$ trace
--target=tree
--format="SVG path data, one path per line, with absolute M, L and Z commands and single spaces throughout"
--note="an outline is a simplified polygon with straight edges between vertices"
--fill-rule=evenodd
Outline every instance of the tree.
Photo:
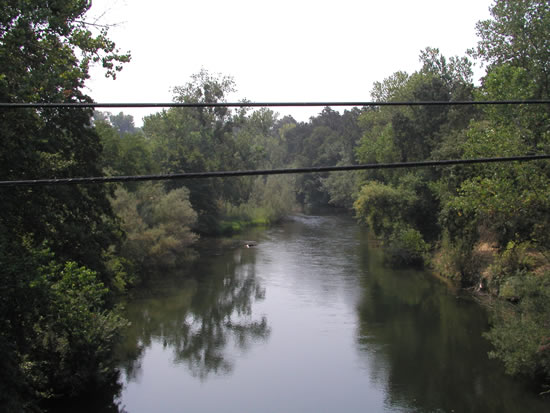
M 118 54 L 113 42 L 108 39 L 106 29 L 94 36 L 82 19 L 91 4 L 85 1 L 65 0 L 46 5 L 28 1 L 8 1 L 0 12 L 0 100 L 4 102 L 87 102 L 91 100 L 82 91 L 91 63 L 101 62 L 108 76 L 115 77 L 121 63 L 129 60 L 129 55 Z M 97 167 L 101 148 L 98 137 L 90 126 L 92 112 L 88 109 L 51 109 L 36 110 L 4 110 L 0 112 L 0 176 L 5 180 L 56 177 L 96 176 L 101 173 Z M 40 188 L 30 191 L 22 188 L 4 189 L 2 196 L 5 201 L 0 217 L 15 234 L 32 234 L 37 245 L 47 239 L 58 258 L 73 259 L 103 273 L 101 248 L 113 242 L 113 228 L 107 217 L 111 214 L 104 187 L 99 186 L 73 187 Z
M 295 124 L 284 132 L 287 155 L 287 164 L 291 163 L 297 167 L 316 166 L 330 166 L 353 163 L 355 159 L 354 148 L 360 136 L 360 130 L 357 124 L 357 119 L 361 113 L 360 109 L 347 110 L 342 114 L 332 109 L 327 107 L 317 116 L 311 117 L 309 123 Z M 329 179 L 329 173 L 301 175 L 297 177 L 297 195 L 300 202 L 307 207 L 320 207 L 328 206 L 330 200 L 333 205 L 351 207 L 351 201 L 338 190 L 338 182 L 342 175 L 332 175 Z
M 354 206 L 359 218 L 373 229 L 375 233 L 385 239 L 394 260 L 409 262 L 422 261 L 425 255 L 427 243 L 436 241 L 440 235 L 438 220 L 442 188 L 447 189 L 445 185 L 436 186 L 443 173 L 426 169 L 411 171 L 397 170 L 371 171 L 362 174 L 364 185 L 358 193 Z M 385 107 L 366 110 L 360 115 L 359 122 L 363 130 L 363 135 L 356 150 L 359 161 L 366 163 L 384 163 L 404 161 L 420 161 L 437 158 L 456 147 L 456 139 L 468 125 L 475 113 L 470 109 L 435 106 Z M 372 94 L 374 99 L 384 99 L 390 101 L 446 101 L 471 99 L 473 94 L 471 63 L 466 58 L 454 57 L 447 59 L 436 48 L 426 48 L 420 55 L 422 69 L 410 75 L 399 71 L 382 82 L 375 83 Z M 447 185 L 451 186 L 455 182 L 444 175 Z
M 392 265 L 422 265 L 428 248 L 423 236 L 430 231 L 424 227 L 431 225 L 430 220 L 426 216 L 426 211 L 431 209 L 425 207 L 427 201 L 418 187 L 424 183 L 416 176 L 412 174 L 403 177 L 397 187 L 380 183 L 376 181 L 367 182 L 362 188 L 354 204 L 356 215 L 360 222 L 367 225 L 372 230 L 374 234 L 382 239 L 388 248 L 386 252 L 390 254 Z M 423 235 L 419 230 L 423 230 Z
M 532 98 L 543 98 L 548 96 L 550 91 L 550 4 L 544 0 L 497 0 L 491 9 L 492 19 L 481 21 L 476 25 L 478 35 L 481 39 L 478 43 L 477 48 L 470 51 L 474 57 L 482 59 L 489 64 L 489 72 L 492 67 L 507 64 L 527 70 L 536 82 L 537 88 Z
M 221 107 L 208 108 L 172 108 L 159 114 L 145 117 L 143 130 L 152 143 L 153 160 L 166 173 L 196 172 L 213 171 L 224 168 L 229 170 L 238 165 L 238 157 L 234 156 L 236 151 L 232 134 L 233 123 L 230 109 Z M 202 233 L 215 233 L 220 215 L 218 199 L 230 197 L 234 190 L 233 183 L 228 181 L 200 179 L 187 182 L 186 185 L 190 191 L 190 200 L 193 208 L 198 214 L 198 231 Z M 175 102 L 200 103 L 215 103 L 224 101 L 226 95 L 234 90 L 234 81 L 228 77 L 211 75 L 207 70 L 203 69 L 185 85 L 173 88 Z M 184 184 L 173 181 L 167 184 L 168 189 L 176 189 Z
M 126 115 L 122 112 L 118 112 L 120 113 L 116 115 L 111 114 L 109 117 L 110 122 L 113 127 L 117 129 L 121 137 L 128 133 L 132 134 L 137 131 L 134 124 L 134 120 L 132 115 Z
M 548 187 L 550 179 L 545 162 L 504 165 L 487 165 L 473 168 L 457 187 L 443 209 L 442 217 L 448 227 L 461 227 L 452 222 L 462 221 L 464 216 L 469 216 L 470 226 L 482 227 L 491 231 L 498 242 L 499 247 L 504 248 L 511 241 L 531 241 L 533 245 L 545 250 L 550 246 L 548 234 L 547 216 L 550 205 L 544 189 Z M 494 19 L 479 22 L 477 26 L 481 39 L 473 55 L 489 64 L 481 89 L 476 93 L 482 98 L 488 100 L 525 99 L 548 98 L 547 78 L 548 66 L 548 25 L 542 24 L 550 18 L 550 9 L 547 2 L 502 0 L 496 2 L 491 11 Z M 549 124 L 550 114 L 546 106 L 517 105 L 513 106 L 486 107 L 480 113 L 480 117 L 469 125 L 463 141 L 458 145 L 464 158 L 510 156 L 532 153 L 546 153 L 550 144 Z
M 101 314 L 112 320 L 116 330 L 116 317 L 111 312 L 108 295 L 88 305 L 77 298 L 87 286 L 113 286 L 114 282 L 107 264 L 108 246 L 117 244 L 119 232 L 108 202 L 106 189 L 100 185 L 31 188 L 18 187 L 1 189 L 3 204 L 0 213 L 0 255 L 2 262 L 0 276 L 2 327 L 0 331 L 0 350 L 7 362 L 4 366 L 0 387 L 3 395 L 10 394 L 10 399 L 0 401 L 2 409 L 20 411 L 30 406 L 37 398 L 65 393 L 67 387 L 54 371 L 62 372 L 65 379 L 82 373 L 77 363 L 63 364 L 63 360 L 76 360 L 83 346 L 66 347 L 61 358 L 40 345 L 57 335 L 63 342 L 68 335 L 85 334 L 101 326 Z M 82 90 L 91 64 L 99 63 L 105 68 L 107 76 L 115 77 L 122 64 L 130 59 L 129 54 L 120 54 L 107 36 L 107 28 L 94 35 L 85 21 L 85 14 L 92 4 L 88 1 L 68 0 L 42 2 L 7 0 L 0 9 L 0 102 L 91 102 Z M 79 108 L 69 109 L 44 108 L 37 110 L 4 109 L 0 113 L 0 176 L 2 180 L 59 177 L 96 176 L 100 174 L 98 163 L 101 151 L 99 138 L 91 126 L 92 110 Z M 90 369 L 103 374 L 112 373 L 107 359 L 112 356 L 110 349 L 115 337 L 109 333 L 98 341 L 103 347 L 87 353 L 93 346 L 80 354 L 94 362 L 102 360 L 105 370 L 96 365 Z M 45 289 L 37 288 L 48 272 L 43 269 L 51 266 L 57 275 L 66 270 L 78 279 L 81 275 L 88 280 L 76 288 L 74 297 L 65 284 L 48 283 Z M 81 381 L 71 388 L 72 394 L 85 390 L 94 374 L 83 373 Z M 71 313 L 78 300 L 89 311 L 88 316 L 78 320 Z M 52 316 L 51 309 L 56 309 L 57 319 L 46 328 L 43 321 Z M 37 370 L 47 381 L 37 380 Z M 59 294 L 54 294 L 50 288 L 59 288 Z
M 100 160 L 100 165 L 104 173 L 114 175 L 135 175 L 152 173 L 154 169 L 152 157 L 151 144 L 140 130 L 132 133 L 128 132 L 121 135 L 119 130 L 116 129 L 104 120 L 97 120 L 94 122 L 95 130 L 100 138 L 103 148 Z M 130 187 L 135 187 L 135 185 L 125 184 Z
M 550 92 L 550 3 L 542 0 L 497 0 L 491 10 L 492 19 L 478 22 L 477 29 L 480 39 L 476 49 L 470 51 L 472 55 L 488 65 L 487 75 L 484 80 L 483 97 L 487 99 L 548 99 Z M 506 123 L 515 122 L 531 135 L 531 144 L 536 145 L 543 141 L 549 130 L 548 125 L 550 114 L 547 106 L 539 105 L 526 107 L 520 106 L 521 112 L 517 112 L 517 108 L 501 107 L 492 109 L 490 115 L 494 118 L 499 114 L 502 121 Z

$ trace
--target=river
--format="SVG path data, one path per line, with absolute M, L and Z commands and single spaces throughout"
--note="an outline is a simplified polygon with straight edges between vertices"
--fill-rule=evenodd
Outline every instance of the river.
M 548 407 L 525 382 L 505 376 L 501 364 L 486 357 L 490 347 L 481 334 L 488 328 L 486 313 L 472 298 L 452 289 L 428 274 L 413 270 L 394 270 L 383 265 L 380 250 L 374 247 L 363 229 L 357 226 L 351 218 L 342 216 L 294 216 L 275 228 L 248 232 L 239 238 L 257 240 L 257 247 L 247 248 L 237 240 L 222 242 L 213 240 L 191 271 L 192 276 L 167 278 L 156 284 L 155 288 L 127 304 L 126 315 L 132 323 L 121 351 L 122 390 L 119 403 L 129 413 L 152 412 L 395 412 L 547 412 Z

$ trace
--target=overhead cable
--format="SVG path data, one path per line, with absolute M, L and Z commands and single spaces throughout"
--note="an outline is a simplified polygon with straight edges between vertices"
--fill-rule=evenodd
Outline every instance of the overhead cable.
M 393 106 L 454 106 L 477 105 L 529 105 L 550 104 L 550 99 L 543 99 L 539 100 L 495 100 L 473 101 L 392 101 L 387 102 L 365 101 L 356 101 L 336 102 L 332 101 L 320 102 L 248 102 L 244 101 L 240 102 L 182 102 L 148 103 L 108 103 L 86 102 L 60 102 L 56 103 L 48 102 L 0 102 L 0 109 L 19 108 L 130 108 L 150 108 L 154 107 L 161 108 L 177 107 L 194 108 L 221 107 L 235 107 L 240 108 L 263 107 L 370 107 Z
M 434 167 L 488 163 L 545 160 L 550 158 L 550 153 L 549 154 L 535 155 L 489 158 L 462 159 L 448 160 L 433 160 L 413 162 L 387 163 L 318 167 L 310 167 L 275 169 L 231 171 L 193 172 L 171 174 L 116 176 L 88 177 L 23 180 L 0 181 L 0 188 L 5 187 L 28 186 L 60 185 L 93 184 L 146 181 L 179 180 L 234 177 L 243 176 L 274 175 L 330 172 L 339 171 L 350 171 L 365 170 L 411 168 Z

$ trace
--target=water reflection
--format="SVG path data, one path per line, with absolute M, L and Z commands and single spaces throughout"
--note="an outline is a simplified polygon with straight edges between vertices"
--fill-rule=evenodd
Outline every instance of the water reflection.
M 121 367 L 129 381 L 138 380 L 141 372 L 141 364 L 145 351 L 155 343 L 160 343 L 173 354 L 173 364 L 180 364 L 186 366 L 192 375 L 203 380 L 210 374 L 230 374 L 233 368 L 232 357 L 225 352 L 228 345 L 232 344 L 242 351 L 246 350 L 252 342 L 266 339 L 271 332 L 265 316 L 254 317 L 252 313 L 252 302 L 265 298 L 265 292 L 255 275 L 255 250 L 242 250 L 238 248 L 226 251 L 199 263 L 195 269 L 195 277 L 178 281 L 177 277 L 164 280 L 161 286 L 157 285 L 150 297 L 133 301 L 127 307 L 127 316 L 133 323 L 128 330 L 124 346 L 121 350 L 121 359 L 126 360 Z
M 480 335 L 486 328 L 486 316 L 476 303 L 423 273 L 405 270 L 395 271 L 381 265 L 380 251 L 370 247 L 365 233 L 348 217 L 309 217 L 299 216 L 260 235 L 246 234 L 246 239 L 260 239 L 257 249 L 212 248 L 199 262 L 191 279 L 168 280 L 147 298 L 133 301 L 128 307 L 128 317 L 133 321 L 123 352 L 126 359 L 123 370 L 127 382 L 121 398 L 131 412 L 165 411 L 236 412 L 250 411 L 273 412 L 404 412 L 478 412 L 547 411 L 547 406 L 521 384 L 504 375 L 501 366 L 487 358 L 488 345 Z
M 469 297 L 462 295 L 420 272 L 409 270 L 395 271 L 381 265 L 382 259 L 379 251 L 367 245 L 368 239 L 363 237 L 361 249 L 365 255 L 362 261 L 364 295 L 357 308 L 359 317 L 358 347 L 366 362 L 371 380 L 385 388 L 388 410 L 404 409 L 425 412 L 491 412 L 546 411 L 548 406 L 523 384 L 504 375 L 502 367 L 496 362 L 488 359 L 487 354 L 489 347 L 481 333 L 487 329 L 487 319 L 482 308 Z

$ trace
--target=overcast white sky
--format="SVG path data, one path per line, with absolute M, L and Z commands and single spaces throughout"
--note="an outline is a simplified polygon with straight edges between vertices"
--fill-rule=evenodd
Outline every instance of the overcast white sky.
M 245 98 L 252 101 L 368 101 L 373 82 L 382 80 L 397 70 L 412 72 L 419 69 L 418 53 L 426 47 L 438 47 L 445 56 L 462 55 L 476 44 L 475 22 L 491 17 L 488 10 L 493 0 L 330 0 L 280 0 L 276 1 L 244 0 L 94 0 L 88 19 L 105 13 L 100 23 L 121 23 L 110 30 L 110 36 L 122 51 L 131 50 L 132 59 L 114 81 L 105 78 L 100 70 L 94 69 L 88 82 L 89 92 L 96 102 L 172 102 L 171 88 L 185 83 L 203 67 L 211 72 L 229 75 L 235 79 L 238 91 L 227 99 L 233 102 Z M 290 113 L 298 120 L 306 120 L 323 108 L 296 109 L 278 108 L 280 114 Z M 141 118 L 156 109 L 136 110 L 124 109 L 125 113 L 133 114 L 137 125 L 141 125 Z

